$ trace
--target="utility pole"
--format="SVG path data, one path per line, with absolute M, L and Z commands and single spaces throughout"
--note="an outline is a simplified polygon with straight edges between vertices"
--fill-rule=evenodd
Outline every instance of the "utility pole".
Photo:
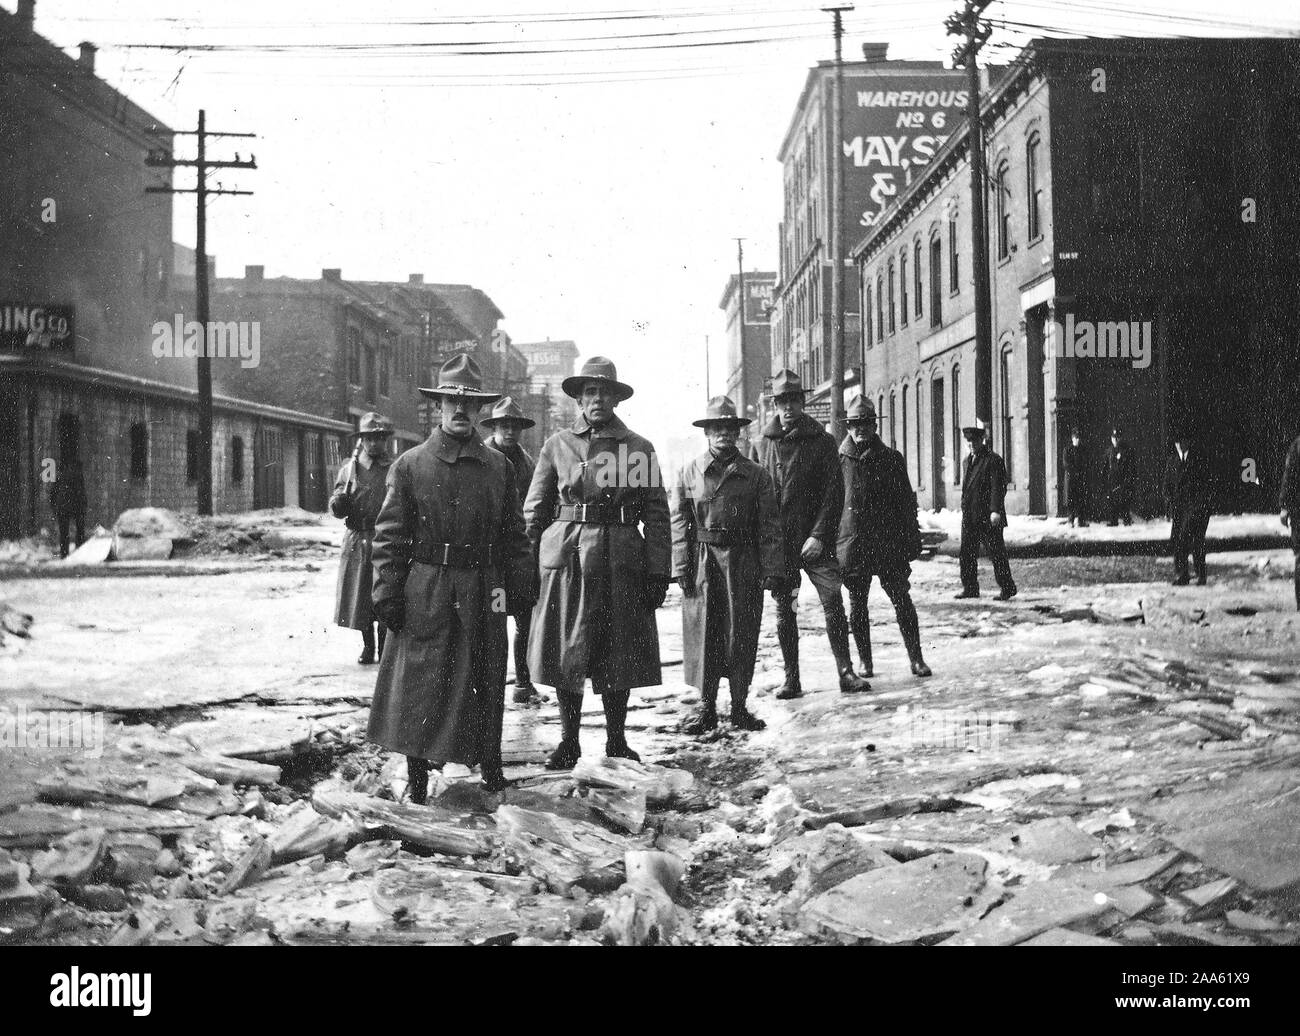
M 743 238 L 737 237 L 738 261 L 737 304 L 739 327 L 739 353 L 740 373 L 738 411 L 743 417 L 748 403 L 748 373 L 746 351 L 745 312 L 743 246 Z
M 992 327 L 988 256 L 983 132 L 980 113 L 979 76 L 976 55 L 992 33 L 991 25 L 978 19 L 991 0 L 966 0 L 963 11 L 944 20 L 949 35 L 962 35 L 966 40 L 953 51 L 953 66 L 965 66 L 969 85 L 967 112 L 971 178 L 971 209 L 972 263 L 975 297 L 975 413 L 977 423 L 982 423 L 990 436 L 992 425 Z
M 218 168 L 257 168 L 254 155 L 244 161 L 237 153 L 234 161 L 207 159 L 206 143 L 208 137 L 256 137 L 253 133 L 213 132 L 206 129 L 205 110 L 200 110 L 196 131 L 175 131 L 177 135 L 192 135 L 197 137 L 197 157 L 193 159 L 176 159 L 164 150 L 152 151 L 146 156 L 146 165 L 158 167 L 195 167 L 197 184 L 194 188 L 146 187 L 146 193 L 196 194 L 197 217 L 196 240 L 196 282 L 195 286 L 197 321 L 203 330 L 204 340 L 197 359 L 197 372 L 199 407 L 199 438 L 200 442 L 197 510 L 200 515 L 211 515 L 213 510 L 212 449 L 213 407 L 212 400 L 211 359 L 207 354 L 209 342 L 209 274 L 206 250 L 206 206 L 208 197 L 215 195 L 252 195 L 252 191 L 208 188 L 207 171 Z
M 835 48 L 835 69 L 832 111 L 834 138 L 831 149 L 831 162 L 833 203 L 831 257 L 834 270 L 831 305 L 832 313 L 830 411 L 832 437 L 838 442 L 845 434 L 844 393 L 844 304 L 845 288 L 843 222 L 845 203 L 845 190 L 843 166 L 843 105 L 842 14 L 854 9 L 850 4 L 821 8 L 833 16 Z

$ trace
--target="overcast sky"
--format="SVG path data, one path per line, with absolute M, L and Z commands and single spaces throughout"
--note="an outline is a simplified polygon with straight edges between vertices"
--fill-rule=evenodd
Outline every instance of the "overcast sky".
M 324 4 L 316 0 L 37 0 L 36 30 L 72 53 L 82 39 L 98 44 L 98 74 L 174 128 L 192 128 L 202 106 L 210 129 L 257 132 L 260 140 L 219 143 L 218 156 L 254 151 L 260 168 L 217 177 L 226 187 L 253 188 L 255 196 L 213 199 L 208 240 L 222 276 L 241 275 L 245 264 L 263 264 L 269 276 L 315 277 L 323 267 L 341 267 L 346 278 L 402 280 L 417 271 L 431 281 L 470 282 L 494 297 L 515 340 L 575 339 L 583 356 L 606 353 L 639 392 L 620 411 L 651 438 L 679 434 L 704 405 L 704 336 L 713 340 L 713 391 L 723 379 L 720 296 L 736 264 L 735 236 L 745 237 L 746 269 L 773 269 L 783 190 L 775 155 L 810 64 L 834 56 L 829 19 L 815 4 L 775 1 L 669 0 L 663 7 L 619 7 L 611 0 L 502 0 L 498 3 L 391 0 Z M 996 28 L 988 58 L 1006 61 L 1033 35 L 1274 35 L 1300 32 L 1298 4 L 1247 0 L 1012 2 L 994 2 L 986 13 Z M 846 16 L 845 58 L 858 58 L 863 40 L 889 40 L 891 57 L 947 60 L 953 45 L 942 24 L 958 0 L 864 2 Z M 193 202 L 181 195 L 176 202 L 175 240 L 194 245 Z

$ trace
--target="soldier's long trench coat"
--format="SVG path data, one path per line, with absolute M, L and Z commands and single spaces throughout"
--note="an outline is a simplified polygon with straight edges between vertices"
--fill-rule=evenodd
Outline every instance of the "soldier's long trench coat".
M 673 574 L 681 584 L 694 586 L 695 594 L 682 600 L 684 681 L 695 688 L 727 676 L 733 688 L 748 687 L 753 675 L 763 607 L 762 580 L 783 577 L 785 570 L 780 513 L 771 477 L 756 463 L 740 455 L 726 465 L 716 462 L 708 451 L 680 469 L 672 493 Z M 707 530 L 712 538 L 730 542 L 704 543 L 699 531 Z
M 376 620 L 372 610 L 372 540 L 375 523 L 384 499 L 391 458 L 385 455 L 364 466 L 351 459 L 340 468 L 329 504 L 330 513 L 345 520 L 346 530 L 343 540 L 336 590 L 336 625 L 367 631 Z
M 655 613 L 643 604 L 647 576 L 670 577 L 671 545 L 667 499 L 653 445 L 614 416 L 602 430 L 592 429 L 581 415 L 573 427 L 553 434 L 541 448 L 525 508 L 527 533 L 537 552 L 539 591 L 529 635 L 529 665 L 533 680 L 551 687 L 578 689 L 588 676 L 602 675 L 609 686 L 625 689 L 661 684 L 659 645 Z M 554 519 L 556 506 L 587 503 L 626 507 L 639 516 L 641 524 L 596 524 Z M 591 645 L 601 628 L 608 628 L 608 650 L 599 659 L 592 658 Z
M 404 628 L 390 635 L 381 660 L 370 715 L 368 738 L 392 751 L 429 760 L 473 765 L 499 748 L 506 665 L 506 611 L 533 596 L 534 580 L 512 466 L 504 456 L 488 448 L 476 433 L 463 442 L 436 429 L 427 441 L 401 455 L 391 465 L 386 496 L 376 524 L 373 548 L 376 604 L 399 598 L 404 601 Z M 441 555 L 441 543 L 493 549 L 492 563 L 479 567 L 451 567 L 412 559 Z

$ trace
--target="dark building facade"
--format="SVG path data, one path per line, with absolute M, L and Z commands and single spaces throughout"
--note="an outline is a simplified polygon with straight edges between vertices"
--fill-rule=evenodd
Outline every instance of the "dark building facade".
M 984 100 L 992 315 L 992 439 L 1010 471 L 1009 510 L 1042 514 L 1061 513 L 1062 458 L 1071 427 L 1079 427 L 1097 486 L 1111 427 L 1119 426 L 1136 463 L 1139 511 L 1159 512 L 1162 460 L 1174 434 L 1188 429 L 1205 437 L 1217 461 L 1226 506 L 1236 509 L 1271 508 L 1283 450 L 1300 416 L 1300 284 L 1293 261 L 1300 220 L 1294 203 L 1300 160 L 1300 42 L 1285 40 L 1146 40 L 1034 41 Z M 923 506 L 958 506 L 962 426 L 973 423 L 975 351 L 967 136 L 963 126 L 853 250 L 865 314 L 859 339 L 866 394 L 877 404 L 884 439 L 902 451 Z
M 513 343 L 515 348 L 527 359 L 531 394 L 534 401 L 526 410 L 532 418 L 547 429 L 546 435 L 539 437 L 541 442 L 552 432 L 571 426 L 578 414 L 574 401 L 563 392 L 562 383 L 564 379 L 573 375 L 579 353 L 576 343 L 571 340 L 547 340 L 542 342 Z
M 171 153 L 173 131 L 94 75 L 94 46 L 84 43 L 76 60 L 34 31 L 35 3 L 23 1 L 14 15 L 0 10 L 0 362 L 0 539 L 26 535 L 53 525 L 49 496 L 50 481 L 75 461 L 81 465 L 87 494 L 86 524 L 111 524 L 123 508 L 148 505 L 194 509 L 198 482 L 196 361 L 159 347 L 158 328 L 175 326 L 171 195 L 145 193 L 146 186 L 171 184 L 167 170 L 145 165 L 148 152 Z M 265 450 L 307 434 L 336 443 L 345 426 L 327 418 L 220 397 L 214 403 L 214 507 L 228 511 L 268 505 L 299 492 L 302 471 L 289 471 Z
M 730 277 L 719 304 L 725 315 L 727 371 L 725 392 L 736 404 L 739 410 L 757 421 L 763 418 L 763 392 L 772 370 L 770 309 L 777 275 L 772 272 L 749 272 L 744 275 L 743 300 L 738 294 L 739 274 Z

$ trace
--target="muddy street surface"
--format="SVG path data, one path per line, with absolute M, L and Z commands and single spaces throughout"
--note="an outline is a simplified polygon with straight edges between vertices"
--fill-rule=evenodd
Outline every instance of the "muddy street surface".
M 659 618 L 665 684 L 634 693 L 627 734 L 646 764 L 604 759 L 600 699 L 586 696 L 582 763 L 571 773 L 549 773 L 540 765 L 560 736 L 553 694 L 539 707 L 507 704 L 504 753 L 511 790 L 489 796 L 473 772 L 449 765 L 424 808 L 405 801 L 405 765 L 363 739 L 375 668 L 358 665 L 359 635 L 330 625 L 336 562 L 326 541 L 207 573 L 0 581 L 7 607 L 0 673 L 0 940 L 63 944 L 614 943 L 1290 944 L 1300 941 L 1300 625 L 1293 607 L 1289 551 L 1211 554 L 1209 587 L 1171 588 L 1166 558 L 1048 558 L 1014 561 L 1020 596 L 997 603 L 987 561 L 980 565 L 986 598 L 957 602 L 957 560 L 943 555 L 914 565 L 913 584 L 932 679 L 912 677 L 888 601 L 873 592 L 874 669 L 870 694 L 840 694 L 816 599 L 806 581 L 800 605 L 804 698 L 783 703 L 772 696 L 783 677 L 769 601 L 751 704 L 768 729 L 691 738 L 675 731 L 699 700 L 681 681 L 680 599 L 674 587 Z

